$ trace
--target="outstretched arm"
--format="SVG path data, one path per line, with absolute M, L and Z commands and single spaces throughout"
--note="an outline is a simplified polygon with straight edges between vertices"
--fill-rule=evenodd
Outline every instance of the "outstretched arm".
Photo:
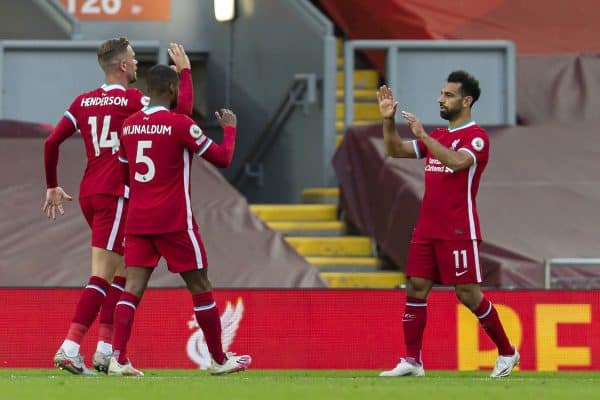
M 403 141 L 396 129 L 395 118 L 398 102 L 394 101 L 393 95 L 390 89 L 386 85 L 382 85 L 377 92 L 380 112 L 383 118 L 383 134 L 386 153 L 388 156 L 402 158 L 416 158 L 416 153 L 412 141 Z
M 226 109 L 222 109 L 218 112 L 214 112 L 217 120 L 223 129 L 223 140 L 219 146 L 206 137 L 206 145 L 202 147 L 198 154 L 199 155 L 216 166 L 222 168 L 228 167 L 231 163 L 235 147 L 237 119 L 236 115 L 230 110 Z
M 191 73 L 191 63 L 182 45 L 175 43 L 170 43 L 168 50 L 169 55 L 175 64 L 173 67 L 179 75 L 180 79 L 180 85 L 177 106 L 174 111 L 181 114 L 191 116 L 193 111 L 194 100 L 193 85 Z
M 475 161 L 471 155 L 464 151 L 454 151 L 444 146 L 435 139 L 428 135 L 424 129 L 419 119 L 411 113 L 402 111 L 402 116 L 406 121 L 409 127 L 415 136 L 423 142 L 431 154 L 446 166 L 456 172 L 470 167 L 473 163 Z

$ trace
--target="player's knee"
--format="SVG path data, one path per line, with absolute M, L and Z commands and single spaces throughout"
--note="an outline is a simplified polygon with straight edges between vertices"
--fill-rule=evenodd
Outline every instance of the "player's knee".
M 128 277 L 127 281 L 126 279 L 125 291 L 130 293 L 134 295 L 139 298 L 141 298 L 145 290 L 146 286 L 146 282 L 143 281 L 134 277 Z
M 423 298 L 427 295 L 429 291 L 431 286 L 428 281 L 419 278 L 409 277 L 406 285 L 407 291 L 407 295 L 411 297 Z
M 207 274 L 205 270 L 201 270 L 199 271 L 195 271 L 182 274 L 187 286 L 189 291 L 193 294 L 204 293 L 212 290 L 212 286 L 208 278 Z
M 479 295 L 480 292 L 473 287 L 469 286 L 456 286 L 455 289 L 456 296 L 460 302 L 466 306 L 471 309 L 475 308 L 478 305 Z

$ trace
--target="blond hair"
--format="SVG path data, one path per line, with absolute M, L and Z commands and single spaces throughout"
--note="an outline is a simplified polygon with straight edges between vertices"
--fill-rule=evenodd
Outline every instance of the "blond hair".
M 114 65 L 117 58 L 123 56 L 126 52 L 129 45 L 130 44 L 128 39 L 124 37 L 120 37 L 116 38 L 113 38 L 106 40 L 98 47 L 97 54 L 98 62 L 100 66 L 105 72 L 110 69 L 110 67 Z

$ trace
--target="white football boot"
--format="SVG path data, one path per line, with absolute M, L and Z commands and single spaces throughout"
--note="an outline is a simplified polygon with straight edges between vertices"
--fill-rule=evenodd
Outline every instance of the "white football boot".
M 511 356 L 498 356 L 493 370 L 489 377 L 494 378 L 499 378 L 506 377 L 510 375 L 514 367 L 518 365 L 520 360 L 520 356 L 519 352 L 515 349 L 515 353 Z
M 117 376 L 130 376 L 141 377 L 145 375 L 142 371 L 138 370 L 132 366 L 131 362 L 127 362 L 127 364 L 120 364 L 116 357 L 111 357 L 108 369 L 108 375 Z
M 385 377 L 399 377 L 410 376 L 421 377 L 425 376 L 424 369 L 422 365 L 411 358 L 409 359 L 401 358 L 399 363 L 393 369 L 381 372 L 378 376 Z
M 239 356 L 229 352 L 226 355 L 226 359 L 223 364 L 219 364 L 213 360 L 209 371 L 211 375 L 219 375 L 243 371 L 247 369 L 250 365 L 252 360 L 250 355 L 241 355 Z

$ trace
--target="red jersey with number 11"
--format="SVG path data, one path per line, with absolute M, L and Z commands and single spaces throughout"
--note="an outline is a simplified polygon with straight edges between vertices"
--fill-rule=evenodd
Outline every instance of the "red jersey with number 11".
M 451 150 L 467 152 L 475 161 L 469 168 L 456 172 L 445 166 L 430 153 L 422 141 L 418 140 L 412 141 L 418 158 L 426 157 L 425 170 L 425 191 L 422 202 L 420 214 L 414 233 L 414 237 L 453 240 L 465 240 L 474 239 L 481 240 L 481 234 L 479 220 L 476 208 L 476 196 L 478 191 L 480 179 L 488 162 L 489 152 L 489 139 L 487 133 L 473 121 L 463 126 L 452 129 L 444 128 L 437 129 L 430 133 L 432 137 Z

